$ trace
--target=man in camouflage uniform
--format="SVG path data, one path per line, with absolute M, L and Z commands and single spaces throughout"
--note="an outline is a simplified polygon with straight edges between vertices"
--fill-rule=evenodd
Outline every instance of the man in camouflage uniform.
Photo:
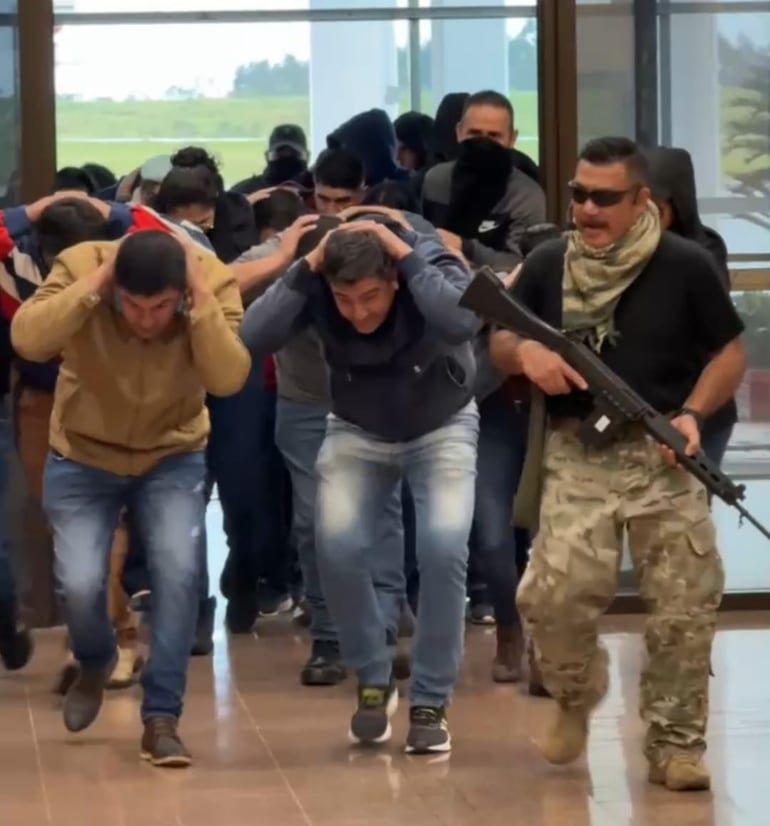
M 675 790 L 708 788 L 711 781 L 703 760 L 708 709 L 709 664 L 724 576 L 704 487 L 677 465 L 671 452 L 652 443 L 639 426 L 629 425 L 606 446 L 585 446 L 578 429 L 594 405 L 583 379 L 557 355 L 539 344 L 500 330 L 492 337 L 491 354 L 499 370 L 525 374 L 544 395 L 547 424 L 541 465 L 539 528 L 516 600 L 536 647 L 545 685 L 558 704 L 554 724 L 540 747 L 547 760 L 558 765 L 576 760 L 585 748 L 590 714 L 607 692 L 609 658 L 598 642 L 597 622 L 614 598 L 625 529 L 641 595 L 649 610 L 645 638 L 649 658 L 642 676 L 640 711 L 647 726 L 645 753 L 649 763 L 649 780 Z M 741 323 L 707 254 L 694 244 L 661 231 L 658 212 L 649 199 L 646 162 L 636 145 L 625 139 L 608 138 L 590 142 L 582 152 L 571 187 L 575 228 L 566 238 L 543 245 L 527 259 L 512 292 L 544 320 L 592 346 L 604 361 L 657 409 L 672 416 L 672 423 L 685 436 L 689 454 L 698 450 L 701 421 L 734 393 L 745 367 Z

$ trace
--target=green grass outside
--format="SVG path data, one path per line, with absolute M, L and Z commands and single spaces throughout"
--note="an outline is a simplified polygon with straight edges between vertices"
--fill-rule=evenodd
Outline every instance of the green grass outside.
M 310 112 L 309 97 L 263 97 L 251 99 L 214 99 L 167 101 L 58 101 L 57 106 L 57 167 L 78 166 L 88 162 L 102 163 L 118 174 L 130 171 L 152 155 L 171 152 L 187 143 L 203 145 L 221 161 L 224 178 L 231 184 L 263 169 L 267 137 L 274 126 L 280 123 L 298 123 L 308 130 Z M 537 132 L 538 114 L 537 94 L 533 92 L 512 92 L 511 97 L 516 110 L 517 126 L 522 137 L 520 148 L 538 158 Z M 422 111 L 432 111 L 430 95 L 426 93 L 422 102 Z M 92 139 L 110 139 L 123 138 L 128 140 L 93 144 Z M 401 113 L 409 108 L 405 97 L 400 106 Z M 246 139 L 242 142 L 227 141 L 234 138 Z
M 80 165 L 87 162 L 102 163 L 120 175 L 129 171 L 154 154 L 169 152 L 189 143 L 202 144 L 221 161 L 225 180 L 231 184 L 263 169 L 267 137 L 273 126 L 288 122 L 298 123 L 308 130 L 310 110 L 309 97 L 264 97 L 249 99 L 212 99 L 169 101 L 61 101 L 57 103 L 58 166 Z M 519 147 L 535 158 L 539 158 L 538 133 L 538 101 L 536 92 L 511 91 L 520 136 Z M 628 104 L 620 98 L 597 95 L 589 118 L 591 100 L 582 99 L 583 122 L 592 134 L 609 131 L 620 106 Z M 725 149 L 722 156 L 722 173 L 726 178 L 752 171 L 770 169 L 770 153 L 748 161 L 743 153 Z M 726 123 L 746 113 L 744 108 L 735 106 L 735 99 L 746 94 L 740 90 L 726 89 L 722 91 L 722 136 L 727 133 Z M 422 111 L 431 112 L 435 108 L 430 93 L 425 93 L 421 103 Z M 127 140 L 95 144 L 89 140 L 126 138 Z M 399 111 L 407 111 L 408 98 L 402 95 Z M 231 142 L 234 137 L 244 142 Z

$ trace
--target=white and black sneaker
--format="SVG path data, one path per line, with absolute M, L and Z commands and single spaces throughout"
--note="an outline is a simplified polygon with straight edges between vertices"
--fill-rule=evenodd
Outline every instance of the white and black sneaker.
M 410 710 L 410 725 L 406 745 L 406 752 L 412 754 L 445 753 L 451 751 L 451 739 L 445 707 L 421 706 L 412 706 Z
M 392 733 L 391 720 L 397 710 L 398 702 L 398 692 L 392 677 L 390 684 L 386 686 L 370 686 L 358 685 L 358 707 L 351 719 L 349 734 L 350 742 L 356 744 L 384 744 L 390 739 Z

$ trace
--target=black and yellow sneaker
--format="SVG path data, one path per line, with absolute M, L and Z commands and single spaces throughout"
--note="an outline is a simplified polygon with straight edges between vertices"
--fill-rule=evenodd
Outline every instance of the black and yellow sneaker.
M 451 739 L 445 707 L 421 706 L 412 706 L 410 710 L 410 725 L 406 745 L 406 752 L 412 754 L 445 753 L 451 751 Z
M 391 720 L 397 709 L 398 703 L 398 692 L 392 677 L 388 686 L 366 686 L 360 685 L 358 689 L 358 707 L 351 719 L 349 734 L 350 742 L 357 744 L 381 744 L 387 742 L 392 735 Z

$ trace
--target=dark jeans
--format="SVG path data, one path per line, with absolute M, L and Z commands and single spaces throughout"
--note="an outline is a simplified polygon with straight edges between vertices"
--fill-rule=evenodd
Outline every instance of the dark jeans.
M 498 391 L 480 403 L 480 419 L 473 535 L 477 569 L 484 582 L 498 625 L 509 628 L 519 622 L 515 599 L 518 582 L 517 549 L 524 552 L 529 546 L 529 532 L 512 527 L 512 507 L 525 456 L 528 425 L 528 413 L 525 407 L 515 407 L 506 395 Z
M 8 465 L 8 457 L 13 445 L 13 434 L 11 422 L 6 414 L 5 400 L 0 399 L 0 628 L 15 625 L 16 617 L 16 590 L 9 552 L 8 536 L 7 491 L 9 470 Z
M 209 397 L 208 404 L 212 429 L 207 451 L 207 458 L 210 477 L 216 483 L 223 514 L 229 553 L 222 579 L 222 591 L 228 599 L 254 595 L 260 579 L 276 594 L 288 593 L 292 555 L 289 547 L 290 517 L 286 507 L 289 478 L 281 455 L 275 443 L 276 398 L 275 391 L 265 391 L 262 365 L 260 361 L 254 365 L 244 388 L 237 394 L 224 398 Z
M 416 546 L 416 524 L 415 503 L 408 484 L 405 480 L 402 485 L 402 512 L 404 543 L 404 574 L 406 582 L 406 599 L 413 612 L 417 613 L 419 590 L 419 576 Z
M 728 445 L 734 428 L 734 424 L 713 426 L 708 420 L 703 429 L 701 436 L 701 440 L 702 448 L 707 457 L 718 466 L 721 466 Z
M 141 477 L 125 477 L 50 454 L 44 472 L 43 505 L 54 535 L 55 571 L 58 591 L 75 658 L 85 667 L 104 667 L 113 659 L 116 645 L 115 634 L 108 615 L 106 586 L 111 546 L 122 508 L 129 507 L 134 517 L 135 527 L 146 551 L 153 605 L 149 659 L 141 675 L 144 692 L 142 718 L 181 716 L 188 660 L 194 637 L 199 600 L 200 548 L 205 522 L 205 457 L 202 451 L 166 457 Z

